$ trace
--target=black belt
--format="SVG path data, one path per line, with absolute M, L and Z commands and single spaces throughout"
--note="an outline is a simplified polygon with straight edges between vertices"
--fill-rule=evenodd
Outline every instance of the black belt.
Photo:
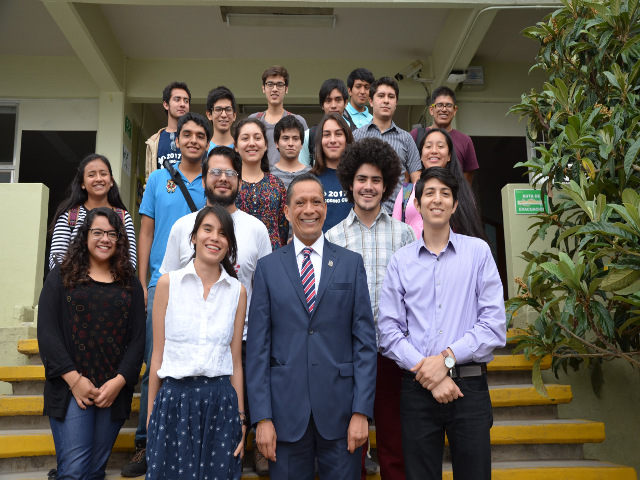
M 456 378 L 475 377 L 483 375 L 487 372 L 486 363 L 474 363 L 469 363 L 460 365 L 456 365 L 451 369 L 450 374 L 452 378 Z

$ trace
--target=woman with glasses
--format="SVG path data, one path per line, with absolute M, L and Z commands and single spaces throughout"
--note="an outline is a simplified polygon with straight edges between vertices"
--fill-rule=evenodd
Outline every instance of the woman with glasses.
M 129 259 L 129 242 L 121 219 L 113 209 L 99 206 L 88 212 L 71 243 L 67 255 L 61 265 L 50 272 L 43 287 L 39 301 L 37 332 L 40 355 L 45 368 L 44 415 L 48 415 L 55 445 L 58 479 L 77 479 L 104 478 L 108 459 L 121 427 L 130 414 L 133 393 L 139 377 L 145 346 L 145 308 L 143 290 Z
M 135 269 L 136 265 L 136 242 L 133 222 L 120 197 L 118 187 L 113 177 L 111 166 L 107 158 L 98 154 L 90 154 L 80 162 L 77 172 L 68 189 L 66 198 L 60 203 L 49 228 L 52 238 L 49 259 L 49 268 L 53 269 L 55 265 L 61 265 L 66 255 L 70 243 L 75 237 L 89 210 L 99 207 L 107 207 L 114 210 L 124 223 L 129 246 L 128 258 Z
M 153 308 L 153 350 L 149 380 L 147 459 L 147 480 L 172 478 L 181 479 L 240 479 L 246 424 L 241 353 L 247 298 L 245 287 L 239 282 L 234 268 L 237 258 L 237 246 L 232 217 L 223 206 L 205 206 L 198 213 L 189 237 L 194 249 L 192 260 L 183 268 L 163 275 L 158 281 Z
M 250 117 L 242 120 L 237 124 L 234 135 L 235 148 L 242 160 L 242 182 L 236 202 L 236 207 L 259 219 L 264 223 L 268 230 L 272 248 L 274 251 L 288 242 L 289 223 L 285 216 L 284 209 L 286 202 L 286 192 L 283 182 L 270 173 L 269 161 L 267 153 L 267 143 L 265 126 L 259 119 Z

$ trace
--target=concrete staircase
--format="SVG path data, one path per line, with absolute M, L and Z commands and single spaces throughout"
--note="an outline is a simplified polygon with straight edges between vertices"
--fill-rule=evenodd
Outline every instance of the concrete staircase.
M 531 362 L 518 355 L 512 355 L 507 348 L 497 352 L 494 361 L 488 364 L 490 391 L 494 412 L 494 424 L 491 435 L 494 480 L 638 480 L 633 468 L 583 458 L 583 444 L 602 442 L 605 438 L 605 427 L 603 423 L 584 420 L 558 420 L 557 404 L 572 402 L 572 394 L 569 386 L 548 384 L 549 399 L 540 396 L 531 384 Z M 28 356 L 30 365 L 15 367 L 0 367 L 0 381 L 11 382 L 14 394 L 0 397 L 0 478 L 8 480 L 43 480 L 49 469 L 55 467 L 55 451 L 47 417 L 41 416 L 44 370 L 39 359 L 37 340 L 20 340 L 18 344 L 18 351 Z M 133 398 L 131 419 L 126 422 L 116 442 L 109 464 L 108 479 L 120 479 L 119 469 L 132 455 L 139 408 L 139 394 Z M 453 479 L 447 451 L 445 453 L 443 479 Z M 375 427 L 370 428 L 370 440 L 373 450 L 376 446 Z M 246 467 L 243 479 L 259 478 Z M 380 475 L 368 475 L 368 480 L 378 480 Z M 550 361 L 545 361 L 542 368 L 550 369 Z M 252 446 L 248 438 L 248 450 Z

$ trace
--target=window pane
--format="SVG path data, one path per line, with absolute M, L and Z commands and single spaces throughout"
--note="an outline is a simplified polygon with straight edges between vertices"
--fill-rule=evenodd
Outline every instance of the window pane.
M 10 171 L 0 171 L 0 183 L 11 183 L 11 178 L 12 172 Z

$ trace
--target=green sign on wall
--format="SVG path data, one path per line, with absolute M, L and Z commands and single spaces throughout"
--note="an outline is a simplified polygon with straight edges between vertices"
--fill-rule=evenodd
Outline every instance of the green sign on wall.
M 522 215 L 529 215 L 538 213 L 544 211 L 543 203 L 541 198 L 541 194 L 540 190 L 530 189 L 514 189 L 515 201 L 515 214 Z
M 130 140 L 132 137 L 132 125 L 130 120 L 126 114 L 125 117 L 124 128 L 125 132 L 129 138 Z

